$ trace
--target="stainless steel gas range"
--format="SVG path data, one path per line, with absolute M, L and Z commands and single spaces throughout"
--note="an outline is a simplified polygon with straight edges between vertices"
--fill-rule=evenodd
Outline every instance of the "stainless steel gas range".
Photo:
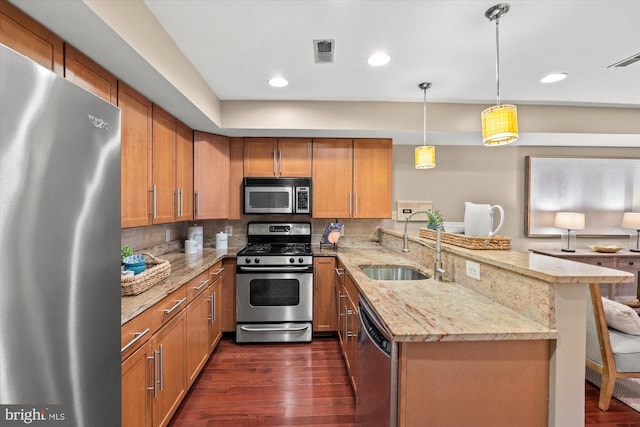
M 237 254 L 236 287 L 236 341 L 240 343 L 253 342 L 310 342 L 312 338 L 313 292 L 313 257 L 311 249 L 311 224 L 307 222 L 274 223 L 270 222 L 250 222 L 247 229 L 248 245 Z

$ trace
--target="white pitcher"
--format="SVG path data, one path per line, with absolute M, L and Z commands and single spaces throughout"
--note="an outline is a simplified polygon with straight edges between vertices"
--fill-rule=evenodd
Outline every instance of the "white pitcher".
M 490 237 L 496 234 L 502 227 L 504 223 L 504 211 L 502 207 L 498 205 L 481 204 L 477 204 L 470 202 L 465 202 L 464 222 L 465 234 L 466 236 L 475 237 Z M 498 211 L 500 215 L 499 225 L 493 230 L 493 214 L 494 210 Z

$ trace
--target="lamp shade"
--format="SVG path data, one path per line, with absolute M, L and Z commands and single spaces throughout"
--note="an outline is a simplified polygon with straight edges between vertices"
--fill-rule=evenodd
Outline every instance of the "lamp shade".
M 428 169 L 436 167 L 435 150 L 435 146 L 426 146 L 417 146 L 415 149 L 415 169 Z
M 557 212 L 555 217 L 555 221 L 554 225 L 558 228 L 570 230 L 581 230 L 585 228 L 585 217 L 584 213 L 564 212 Z
M 622 228 L 640 230 L 640 213 L 628 212 L 623 213 Z
M 503 104 L 490 107 L 481 112 L 483 144 L 487 146 L 495 146 L 508 144 L 517 141 L 519 136 L 518 131 L 517 110 L 515 105 L 507 104 Z

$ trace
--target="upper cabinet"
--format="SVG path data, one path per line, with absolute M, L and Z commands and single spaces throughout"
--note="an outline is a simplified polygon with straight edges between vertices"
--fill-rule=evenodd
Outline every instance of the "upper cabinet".
M 121 228 L 145 226 L 150 224 L 150 191 L 152 191 L 152 177 L 151 173 L 152 163 L 152 104 L 147 99 L 124 83 L 118 82 L 118 105 L 121 109 Z
M 392 212 L 392 139 L 354 139 L 353 146 L 353 181 L 354 205 L 353 218 L 391 218 Z
M 176 132 L 176 194 L 177 212 L 175 218 L 176 221 L 193 220 L 193 132 L 191 128 L 178 121 Z
M 152 195 L 151 224 L 157 224 L 170 223 L 174 221 L 174 214 L 177 214 L 177 207 L 178 203 L 176 195 L 175 177 L 176 127 L 176 119 L 171 115 L 153 104 L 152 159 Z
M 69 44 L 65 44 L 65 77 L 72 82 L 90 92 L 115 105 L 117 102 L 117 79 L 113 75 Z
M 229 213 L 229 137 L 197 131 L 194 131 L 194 219 L 223 219 L 228 217 Z
M 64 75 L 64 60 L 63 55 L 64 47 L 62 39 L 6 1 L 0 1 L 0 43 L 1 43 L 26 56 L 43 66 L 51 70 L 60 75 Z
M 229 208 L 228 219 L 242 219 L 243 211 L 243 178 L 244 174 L 243 163 L 243 138 L 239 137 L 231 137 L 229 147 Z
M 312 144 L 310 139 L 300 138 L 244 138 L 244 176 L 263 177 L 302 177 L 311 176 L 312 162 Z
M 388 139 L 313 139 L 313 218 L 390 218 L 392 209 L 392 141 Z

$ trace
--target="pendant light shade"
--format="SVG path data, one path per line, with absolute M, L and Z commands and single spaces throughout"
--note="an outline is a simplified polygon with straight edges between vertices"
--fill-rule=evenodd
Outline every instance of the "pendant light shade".
M 515 105 L 507 104 L 500 105 L 499 57 L 499 21 L 500 17 L 508 12 L 510 8 L 509 4 L 503 3 L 494 6 L 487 10 L 485 16 L 491 21 L 496 20 L 496 85 L 497 105 L 485 109 L 481 114 L 483 144 L 487 146 L 495 146 L 508 144 L 517 141 L 519 136 L 518 131 L 517 110 Z
M 415 169 L 429 169 L 434 168 L 436 164 L 435 153 L 435 147 L 423 145 L 424 146 L 417 146 L 415 149 Z
M 423 106 L 423 145 L 415 148 L 415 169 L 428 169 L 435 168 L 436 164 L 435 151 L 435 146 L 426 146 L 426 90 L 432 86 L 432 83 L 423 82 L 418 85 L 419 88 L 423 90 L 424 99 Z

